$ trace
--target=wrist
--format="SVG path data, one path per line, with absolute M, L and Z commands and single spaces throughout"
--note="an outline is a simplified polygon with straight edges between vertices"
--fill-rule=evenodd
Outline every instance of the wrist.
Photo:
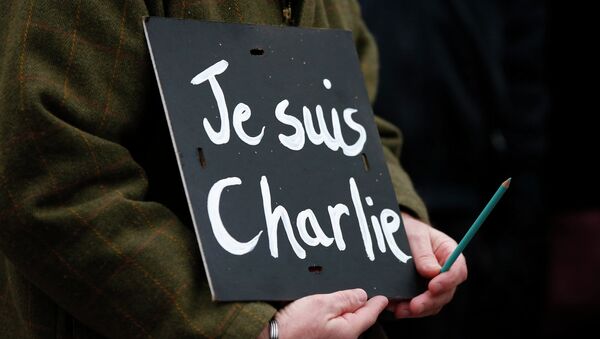
M 269 339 L 269 324 L 267 323 L 266 325 L 260 333 L 257 338 L 258 339 Z

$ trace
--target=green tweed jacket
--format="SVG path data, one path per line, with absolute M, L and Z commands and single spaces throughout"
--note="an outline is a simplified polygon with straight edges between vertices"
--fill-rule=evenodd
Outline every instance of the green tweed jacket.
M 142 28 L 142 16 L 167 16 L 231 22 L 342 28 L 353 31 L 370 97 L 374 97 L 377 78 L 376 48 L 361 19 L 357 3 L 349 0 L 307 0 L 287 5 L 275 0 L 68 0 L 0 1 L 0 338 L 86 338 L 109 337 L 121 338 L 256 337 L 277 309 L 263 302 L 217 303 L 212 302 L 177 168 Z M 383 121 L 378 122 L 399 204 L 423 219 L 427 218 L 424 207 L 397 161 L 401 142 L 399 130 Z

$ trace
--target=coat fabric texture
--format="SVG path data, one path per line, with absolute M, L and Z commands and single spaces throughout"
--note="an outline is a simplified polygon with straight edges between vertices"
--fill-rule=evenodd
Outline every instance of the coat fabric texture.
M 310 0 L 288 4 L 273 0 L 236 1 L 232 0 L 182 0 L 176 1 L 104 0 L 32 1 L 3 1 L 0 5 L 0 337 L 7 338 L 181 338 L 212 337 L 245 338 L 256 337 L 277 309 L 265 302 L 217 303 L 212 301 L 177 167 L 142 27 L 143 16 L 162 16 L 227 22 L 341 28 L 353 31 L 369 95 L 373 100 L 377 79 L 377 50 L 360 17 L 359 7 L 354 1 Z M 402 140 L 396 127 L 377 119 L 398 202 L 408 211 L 426 221 L 426 212 L 409 179 L 397 161 Z

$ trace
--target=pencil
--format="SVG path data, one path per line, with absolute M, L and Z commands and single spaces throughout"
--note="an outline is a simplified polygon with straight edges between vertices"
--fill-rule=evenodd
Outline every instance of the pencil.
M 509 186 L 512 178 L 508 178 L 507 180 L 502 183 L 491 199 L 484 208 L 475 221 L 464 236 L 458 245 L 447 260 L 441 269 L 441 273 L 448 271 L 452 265 L 468 244 L 495 206 Z

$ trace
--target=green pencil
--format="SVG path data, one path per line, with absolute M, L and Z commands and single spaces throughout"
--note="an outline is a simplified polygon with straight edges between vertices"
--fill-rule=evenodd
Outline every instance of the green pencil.
M 511 181 L 511 177 L 501 184 L 496 192 L 464 236 L 456 248 L 452 253 L 445 263 L 441 269 L 441 273 L 448 271 L 460 254 L 468 244 L 492 210 L 508 188 Z

